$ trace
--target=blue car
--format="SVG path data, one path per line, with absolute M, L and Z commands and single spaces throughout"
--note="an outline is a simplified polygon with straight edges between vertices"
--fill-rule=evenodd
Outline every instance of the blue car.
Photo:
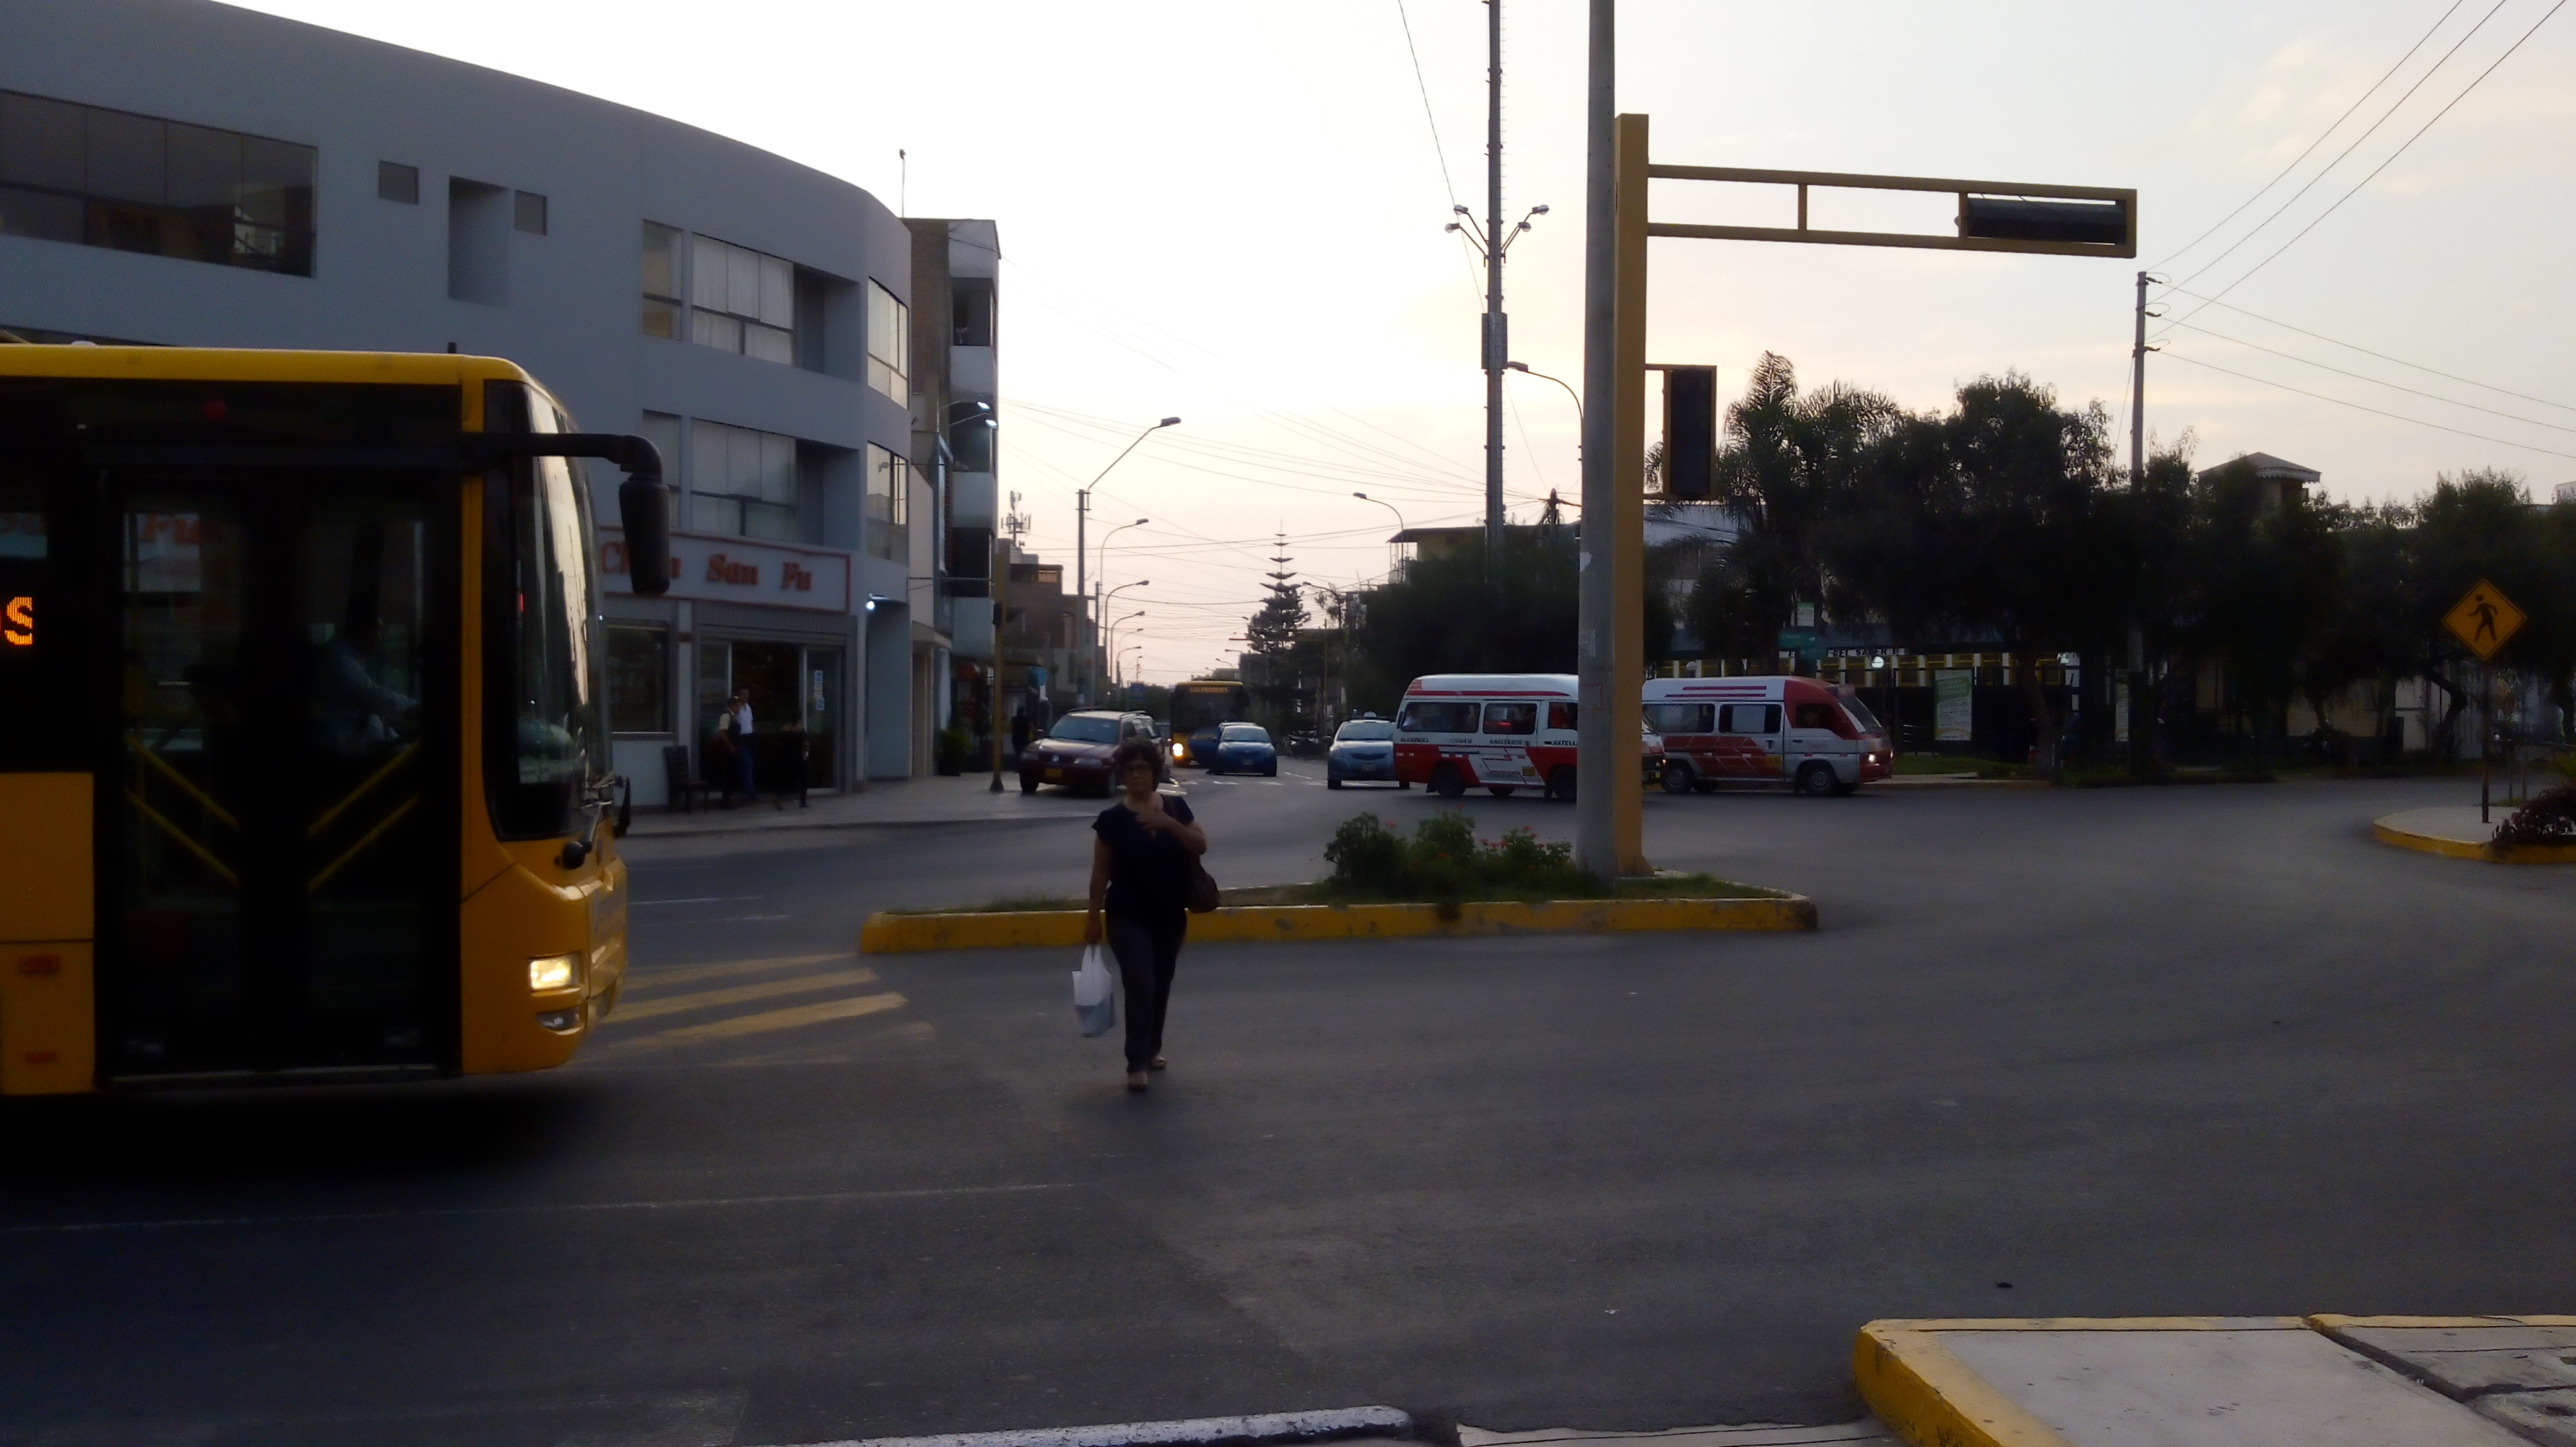
M 1207 757 L 1206 767 L 1210 774 L 1233 772 L 1259 773 L 1274 778 L 1278 772 L 1277 752 L 1266 730 L 1255 724 L 1229 723 L 1220 726 L 1215 751 Z
M 1394 745 L 1395 731 L 1393 723 L 1370 715 L 1344 723 L 1336 732 L 1327 756 L 1327 788 L 1338 789 L 1350 781 L 1379 781 L 1396 784 L 1399 789 L 1409 789 L 1410 785 L 1399 779 L 1396 769 Z

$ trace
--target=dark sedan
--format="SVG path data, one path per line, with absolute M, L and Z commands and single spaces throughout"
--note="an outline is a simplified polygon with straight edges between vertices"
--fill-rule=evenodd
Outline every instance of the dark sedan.
M 1111 771 L 1111 761 L 1120 744 L 1135 739 L 1154 741 L 1153 723 L 1148 715 L 1099 710 L 1069 712 L 1058 719 L 1043 738 L 1033 741 L 1020 758 L 1020 786 L 1023 793 L 1033 793 L 1042 783 L 1106 794 L 1114 792 L 1116 784 Z
M 1372 717 L 1348 721 L 1337 730 L 1327 755 L 1327 788 L 1340 789 L 1345 782 L 1376 781 L 1396 784 L 1399 789 L 1409 789 L 1410 785 L 1399 779 L 1396 771 L 1394 747 L 1395 730 L 1392 722 Z

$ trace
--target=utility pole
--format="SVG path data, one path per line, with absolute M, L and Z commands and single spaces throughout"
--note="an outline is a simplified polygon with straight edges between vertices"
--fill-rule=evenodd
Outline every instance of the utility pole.
M 1087 517 L 1089 488 L 1077 490 L 1077 584 L 1074 594 L 1077 619 L 1074 642 L 1082 660 L 1082 685 L 1078 698 L 1086 705 L 1093 701 L 1090 696 L 1093 683 L 1093 648 L 1088 641 L 1091 631 L 1098 627 L 1101 621 L 1094 606 L 1089 607 L 1090 617 L 1081 616 L 1091 602 L 1087 578 Z
M 2134 776 L 2145 777 L 2153 772 L 2155 755 L 2154 726 L 2157 713 L 2151 698 L 2142 622 L 2133 614 L 2129 632 L 2129 753 L 2131 769 Z M 2133 350 L 2133 387 L 2131 405 L 2131 435 L 2130 482 L 2134 494 L 2144 491 L 2143 417 L 2146 344 L 2147 296 L 2150 272 L 2137 272 Z
M 1589 0 L 1586 124 L 1584 344 L 1581 481 L 1583 512 L 1579 543 L 1578 646 L 1579 687 L 1576 852 L 1581 866 L 1607 881 L 1619 875 L 1618 837 L 1611 801 L 1612 771 L 1636 756 L 1637 739 L 1618 740 L 1612 731 L 1613 649 L 1618 581 L 1612 576 L 1617 479 L 1614 459 L 1616 360 L 1615 0 Z
M 1492 579 L 1500 562 L 1504 525 L 1504 463 L 1503 386 L 1509 351 L 1503 292 L 1503 276 L 1506 245 L 1500 219 L 1502 208 L 1502 0 L 1487 0 L 1489 19 L 1488 204 L 1485 228 L 1488 283 L 1482 340 L 1486 390 L 1486 576 Z

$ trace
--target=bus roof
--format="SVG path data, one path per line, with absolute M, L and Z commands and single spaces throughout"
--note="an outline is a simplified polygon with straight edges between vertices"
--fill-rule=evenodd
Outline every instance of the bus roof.
M 423 385 L 461 386 L 474 380 L 536 381 L 526 370 L 503 358 L 437 353 L 313 351 L 260 349 L 0 343 L 0 377 L 116 380 Z
M 1572 698 L 1577 694 L 1577 676 L 1568 674 L 1423 675 L 1412 680 L 1405 691 L 1407 697 L 1452 695 Z

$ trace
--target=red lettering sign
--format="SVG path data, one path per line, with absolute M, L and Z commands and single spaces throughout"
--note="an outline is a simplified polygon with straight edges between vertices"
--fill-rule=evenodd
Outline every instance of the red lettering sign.
M 813 574 L 810 570 L 792 561 L 782 561 L 782 590 L 791 588 L 801 591 L 812 591 Z
M 759 583 L 760 569 L 757 565 L 732 561 L 721 553 L 710 554 L 705 576 L 706 582 L 745 586 L 755 586 Z

